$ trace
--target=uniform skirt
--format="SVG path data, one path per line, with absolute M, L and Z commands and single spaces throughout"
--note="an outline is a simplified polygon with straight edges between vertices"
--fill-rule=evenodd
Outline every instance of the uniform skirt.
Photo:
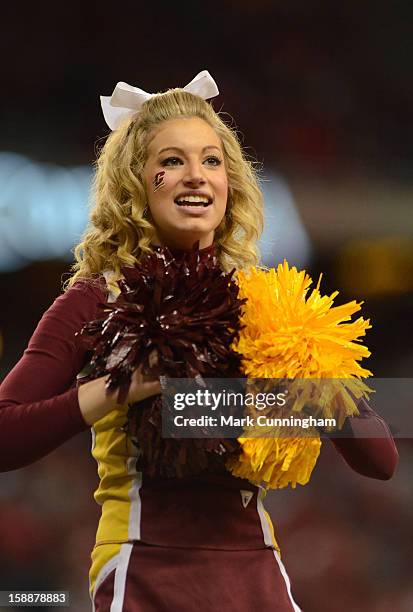
M 226 475 L 224 479 L 197 480 L 175 483 L 148 480 L 142 490 L 142 536 L 140 541 L 131 541 L 121 544 L 119 551 L 106 565 L 97 582 L 93 597 L 94 612 L 246 612 L 299 612 L 300 608 L 294 601 L 288 576 L 282 563 L 273 537 L 269 534 L 259 488 L 241 479 Z
M 236 551 L 168 548 L 135 542 L 122 545 L 118 566 L 112 570 L 98 588 L 94 598 L 94 612 L 256 612 L 299 612 L 299 608 L 292 598 L 289 580 L 277 551 L 272 549 Z

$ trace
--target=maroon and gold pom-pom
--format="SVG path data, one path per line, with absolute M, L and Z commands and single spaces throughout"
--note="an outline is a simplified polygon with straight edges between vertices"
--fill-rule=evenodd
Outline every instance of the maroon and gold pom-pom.
M 93 351 L 88 379 L 108 375 L 108 392 L 118 389 L 118 400 L 121 404 L 126 400 L 133 370 L 142 365 L 142 374 L 155 377 L 188 378 L 240 378 L 240 357 L 229 348 L 238 337 L 241 306 L 246 302 L 238 298 L 238 287 L 232 278 L 234 271 L 224 274 L 212 247 L 199 252 L 197 244 L 194 249 L 173 254 L 165 247 L 156 247 L 153 253 L 143 257 L 136 267 L 122 267 L 123 279 L 119 281 L 120 293 L 115 302 L 105 305 L 105 316 L 86 325 L 81 333 L 87 348 Z M 230 453 L 238 451 L 240 446 L 236 440 L 210 438 L 181 440 L 161 438 L 161 397 L 157 396 L 132 405 L 128 413 L 128 433 L 137 440 L 140 452 L 139 467 L 152 476 L 179 476 L 194 475 L 219 464 L 223 466 Z

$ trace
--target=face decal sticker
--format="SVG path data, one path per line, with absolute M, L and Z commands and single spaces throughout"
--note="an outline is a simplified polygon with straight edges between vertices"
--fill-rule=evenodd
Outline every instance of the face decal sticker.
M 165 185 L 164 179 L 165 171 L 159 171 L 155 176 L 153 180 L 154 193 Z

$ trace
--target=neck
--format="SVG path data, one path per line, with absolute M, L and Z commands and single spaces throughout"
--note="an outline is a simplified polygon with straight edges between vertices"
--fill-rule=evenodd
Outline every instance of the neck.
M 167 247 L 172 252 L 189 252 L 193 250 L 196 243 L 199 242 L 198 249 L 199 251 L 203 251 L 212 247 L 214 243 L 213 236 L 202 236 L 198 238 L 193 236 L 186 239 L 180 238 L 175 240 L 170 238 L 164 239 L 157 234 L 152 241 L 152 246 Z
M 210 256 L 215 254 L 215 245 L 216 244 L 212 243 L 207 246 L 201 247 L 200 244 L 197 248 L 195 243 L 190 247 L 186 248 L 182 246 L 176 247 L 170 244 L 164 245 L 153 242 L 151 246 L 156 250 L 166 247 L 175 258 L 186 254 L 192 252 L 190 251 L 196 250 L 202 255 Z
M 191 251 L 195 242 L 199 242 L 199 251 L 209 247 L 213 244 L 215 236 L 215 231 L 213 230 L 206 232 L 189 230 L 189 228 L 178 231 L 163 231 L 163 229 L 155 226 L 151 241 L 153 245 L 168 247 L 170 250 Z

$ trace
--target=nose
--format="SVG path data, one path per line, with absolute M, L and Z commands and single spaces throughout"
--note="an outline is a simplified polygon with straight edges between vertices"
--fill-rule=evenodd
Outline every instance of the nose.
M 192 161 L 187 164 L 186 172 L 183 179 L 185 185 L 192 186 L 204 184 L 206 181 L 203 172 L 203 168 L 202 164 L 198 161 Z

